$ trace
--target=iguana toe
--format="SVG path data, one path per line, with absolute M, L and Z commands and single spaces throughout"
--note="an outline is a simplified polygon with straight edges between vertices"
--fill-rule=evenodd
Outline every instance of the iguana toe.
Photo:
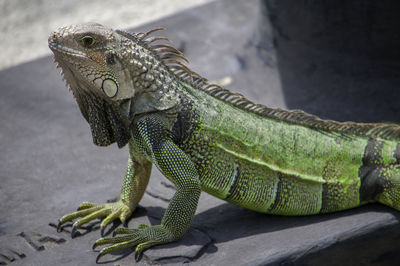
M 81 210 L 86 209 L 97 206 L 99 204 L 96 204 L 91 202 L 85 201 L 87 202 L 83 202 L 78 208 L 77 211 Z
M 103 204 L 96 204 L 88 202 L 85 202 L 79 206 L 78 211 L 65 215 L 59 220 L 57 227 L 57 231 L 59 232 L 62 230 L 62 226 L 66 223 L 74 220 L 77 218 L 81 218 L 74 222 L 72 228 L 71 233 L 71 237 L 74 237 L 77 231 L 81 226 L 98 218 L 107 217 L 101 222 L 100 229 L 102 237 L 108 224 L 117 219 L 120 219 L 123 223 L 131 215 L 133 210 L 121 201 L 116 202 Z
M 100 258 L 109 253 L 122 249 L 130 247 L 136 246 L 136 253 L 135 258 L 137 261 L 140 257 L 143 251 L 155 245 L 156 245 L 173 241 L 177 239 L 166 229 L 162 225 L 156 226 L 145 226 L 141 225 L 139 229 L 120 228 L 115 231 L 115 234 L 126 234 L 122 236 L 113 237 L 109 238 L 101 238 L 97 240 L 93 246 L 93 250 L 94 249 L 99 246 L 109 244 L 113 244 L 100 250 L 100 254 L 97 258 L 97 263 Z

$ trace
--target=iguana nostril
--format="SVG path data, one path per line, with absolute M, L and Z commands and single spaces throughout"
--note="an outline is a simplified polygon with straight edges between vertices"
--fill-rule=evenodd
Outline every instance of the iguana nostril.
M 56 44 L 58 39 L 56 32 L 54 32 L 50 34 L 48 40 L 49 47 L 50 46 L 52 46 Z

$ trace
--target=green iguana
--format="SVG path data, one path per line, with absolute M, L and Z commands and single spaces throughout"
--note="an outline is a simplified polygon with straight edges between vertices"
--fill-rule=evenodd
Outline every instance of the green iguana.
M 72 235 L 82 225 L 94 219 L 104 217 L 101 223 L 101 236 L 107 224 L 119 218 L 124 224 L 135 209 L 142 197 L 149 180 L 152 164 L 158 168 L 164 176 L 174 183 L 177 189 L 159 225 L 153 226 L 140 225 L 138 229 L 118 228 L 114 233 L 122 236 L 98 239 L 94 246 L 113 244 L 102 249 L 96 260 L 109 252 L 136 245 L 136 259 L 145 248 L 178 240 L 188 229 L 194 216 L 201 190 L 232 203 L 258 212 L 283 215 L 307 215 L 339 211 L 355 207 L 371 202 L 378 202 L 400 210 L 400 126 L 392 124 L 369 124 L 323 120 L 299 110 L 291 111 L 270 108 L 251 102 L 243 96 L 209 83 L 203 78 L 186 67 L 183 61 L 187 61 L 182 53 L 169 45 L 153 43 L 168 39 L 160 36 L 151 36 L 158 28 L 145 33 L 131 33 L 107 28 L 98 24 L 85 24 L 63 27 L 49 36 L 49 44 L 84 117 L 90 125 L 94 143 L 103 147 L 116 142 L 120 148 L 128 144 L 130 155 L 119 201 L 114 203 L 98 204 L 84 202 L 77 211 L 62 217 L 58 227 L 79 217 L 73 224 Z

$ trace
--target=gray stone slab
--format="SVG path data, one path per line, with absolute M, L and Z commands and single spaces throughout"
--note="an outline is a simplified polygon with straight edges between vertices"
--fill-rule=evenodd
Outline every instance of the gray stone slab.
M 128 153 L 126 148 L 119 150 L 115 145 L 106 148 L 93 146 L 89 127 L 82 117 L 72 96 L 65 87 L 50 57 L 44 57 L 0 72 L 0 151 L 0 264 L 21 265 L 94 265 L 97 254 L 90 248 L 99 235 L 99 220 L 91 223 L 81 230 L 79 236 L 71 239 L 67 225 L 61 233 L 56 233 L 54 225 L 59 217 L 73 210 L 83 201 L 89 200 L 100 203 L 118 197 Z M 193 225 L 184 238 L 177 242 L 147 250 L 138 265 L 191 263 L 203 265 L 321 265 L 321 260 L 326 265 L 390 265 L 399 255 L 399 214 L 385 206 L 371 205 L 340 213 L 305 217 L 283 217 L 260 214 L 229 204 L 203 193 Z M 150 29 L 158 25 L 169 28 L 164 34 L 174 41 L 174 45 L 182 49 L 191 61 L 193 69 L 212 80 L 228 76 L 233 81 L 229 88 L 242 93 L 254 100 L 272 106 L 285 107 L 273 48 L 260 51 L 257 46 L 258 1 L 229 1 L 225 0 L 212 3 L 144 26 L 137 30 Z M 152 175 L 148 190 L 129 223 L 129 227 L 135 227 L 142 223 L 158 224 L 175 189 L 155 170 Z M 128 249 L 103 258 L 104 263 L 127 265 L 134 263 L 133 249 Z

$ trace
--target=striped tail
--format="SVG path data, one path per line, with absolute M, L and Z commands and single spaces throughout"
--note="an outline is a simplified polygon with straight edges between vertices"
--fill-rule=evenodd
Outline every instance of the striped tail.
M 393 166 L 383 167 L 378 170 L 379 171 L 378 176 L 379 176 L 377 180 L 379 192 L 377 195 L 376 200 L 381 203 L 396 209 L 396 210 L 400 210 L 400 165 L 391 165 Z
M 400 210 L 400 143 L 387 142 L 371 138 L 368 142 L 363 159 L 363 164 L 359 171 L 359 175 L 361 179 L 360 198 L 361 203 L 374 202 L 378 202 L 399 210 Z

